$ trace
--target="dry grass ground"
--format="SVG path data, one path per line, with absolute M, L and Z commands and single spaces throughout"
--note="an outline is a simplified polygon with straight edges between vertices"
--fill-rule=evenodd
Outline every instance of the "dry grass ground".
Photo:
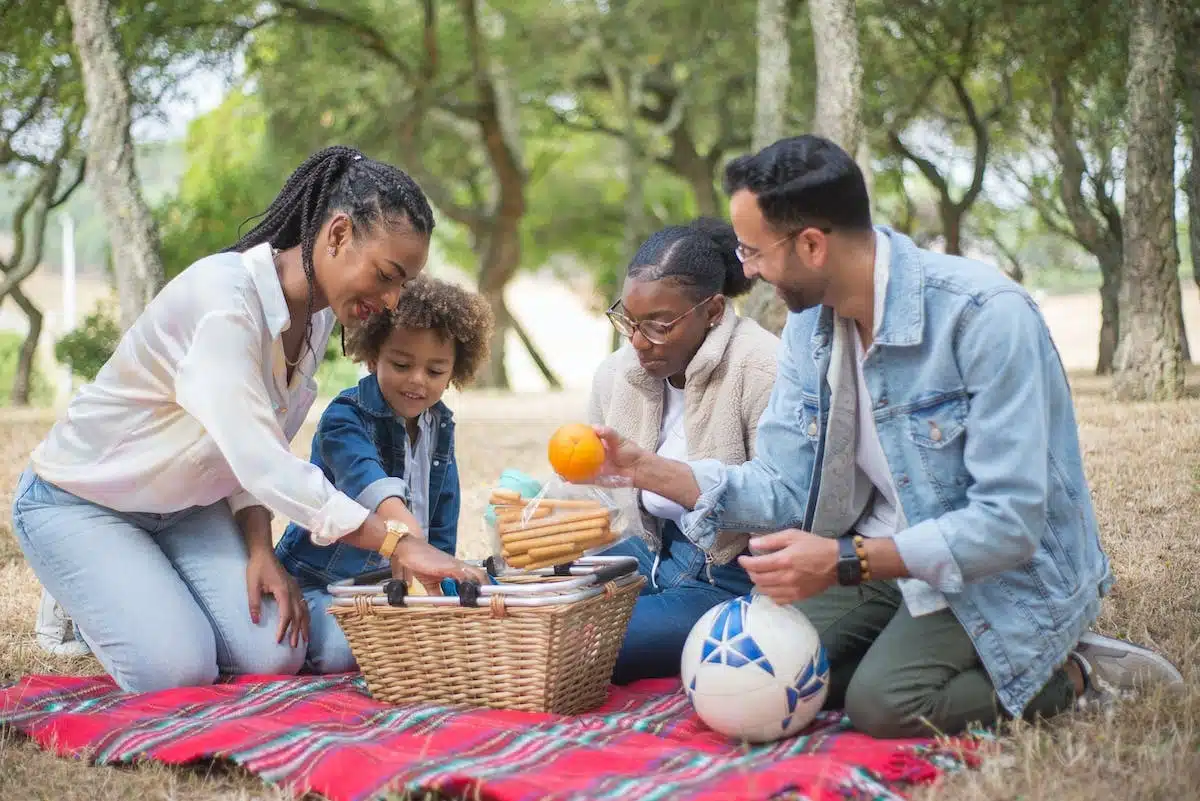
M 920 795 L 925 799 L 1052 799 L 1070 801 L 1195 798 L 1200 779 L 1200 546 L 1192 518 L 1200 500 L 1200 400 L 1119 407 L 1107 402 L 1105 381 L 1079 376 L 1075 381 L 1084 454 L 1106 545 L 1119 579 L 1097 628 L 1159 648 L 1180 665 L 1189 683 L 1181 697 L 1155 697 L 1124 705 L 1110 716 L 1071 716 L 1040 728 L 1016 727 L 981 770 L 959 775 Z M 217 767 L 185 771 L 146 767 L 127 769 L 94 768 L 48 756 L 13 735 L 0 733 L 0 797 L 7 799 L 187 799 L 277 799 L 280 795 L 239 771 Z M 478 522 L 488 485 L 506 465 L 541 472 L 545 467 L 544 442 L 556 424 L 582 415 L 582 398 L 575 396 L 469 396 L 457 399 L 458 443 L 465 495 L 462 536 L 464 557 L 483 554 Z M 65 661 L 46 657 L 32 644 L 32 625 L 39 589 L 9 532 L 8 489 L 0 495 L 0 683 L 27 673 L 97 671 L 94 660 Z M 38 442 L 51 421 L 43 414 L 0 417 L 0 487 L 11 488 L 31 448 Z M 310 432 L 297 436 L 297 451 L 304 454 Z

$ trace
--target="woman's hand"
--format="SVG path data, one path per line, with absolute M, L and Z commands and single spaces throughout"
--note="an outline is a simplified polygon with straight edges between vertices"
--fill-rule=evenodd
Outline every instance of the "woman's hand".
M 433 595 L 441 595 L 440 581 L 443 577 L 463 581 L 473 581 L 481 585 L 489 583 L 485 570 L 471 566 L 460 560 L 443 552 L 419 537 L 409 535 L 402 539 L 397 545 L 391 557 L 392 576 L 406 581 L 410 574 L 418 579 L 427 592 Z
M 626 479 L 637 485 L 635 478 L 637 467 L 648 452 L 632 441 L 623 437 L 611 428 L 603 426 L 594 426 L 594 430 L 603 443 L 606 454 L 600 475 Z
M 274 596 L 279 610 L 279 622 L 276 636 L 277 642 L 282 642 L 290 632 L 290 645 L 297 648 L 301 641 L 308 642 L 310 621 L 308 607 L 296 581 L 282 566 L 271 550 L 256 550 L 250 554 L 247 570 L 247 584 L 250 616 L 253 623 L 258 624 L 261 617 L 261 603 L 263 594 Z

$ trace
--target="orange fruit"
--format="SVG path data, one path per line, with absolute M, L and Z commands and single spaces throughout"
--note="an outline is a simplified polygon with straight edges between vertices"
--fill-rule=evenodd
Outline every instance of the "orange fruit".
M 576 423 L 564 425 L 555 431 L 549 442 L 548 455 L 551 466 L 559 476 L 568 481 L 576 483 L 586 483 L 597 476 L 605 460 L 605 451 L 602 441 L 590 426 Z

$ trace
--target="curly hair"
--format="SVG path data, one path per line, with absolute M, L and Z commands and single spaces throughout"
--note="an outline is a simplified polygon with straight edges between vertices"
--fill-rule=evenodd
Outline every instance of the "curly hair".
M 407 285 L 395 309 L 374 315 L 365 324 L 346 331 L 346 354 L 356 362 L 365 362 L 376 359 L 388 337 L 396 328 L 419 329 L 432 329 L 454 343 L 455 355 L 451 378 L 452 384 L 461 389 L 469 384 L 489 357 L 491 339 L 494 327 L 494 314 L 483 296 L 452 283 L 427 277 L 418 277 Z

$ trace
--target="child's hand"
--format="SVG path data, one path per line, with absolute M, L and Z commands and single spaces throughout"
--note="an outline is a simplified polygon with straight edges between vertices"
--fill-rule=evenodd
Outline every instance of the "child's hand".
M 439 583 L 442 578 L 450 578 L 462 581 L 473 581 L 481 585 L 489 583 L 486 572 L 445 553 L 418 537 L 409 536 L 401 540 L 393 553 L 391 560 L 392 575 L 396 578 L 406 579 L 408 575 L 415 575 L 430 594 L 441 594 Z

